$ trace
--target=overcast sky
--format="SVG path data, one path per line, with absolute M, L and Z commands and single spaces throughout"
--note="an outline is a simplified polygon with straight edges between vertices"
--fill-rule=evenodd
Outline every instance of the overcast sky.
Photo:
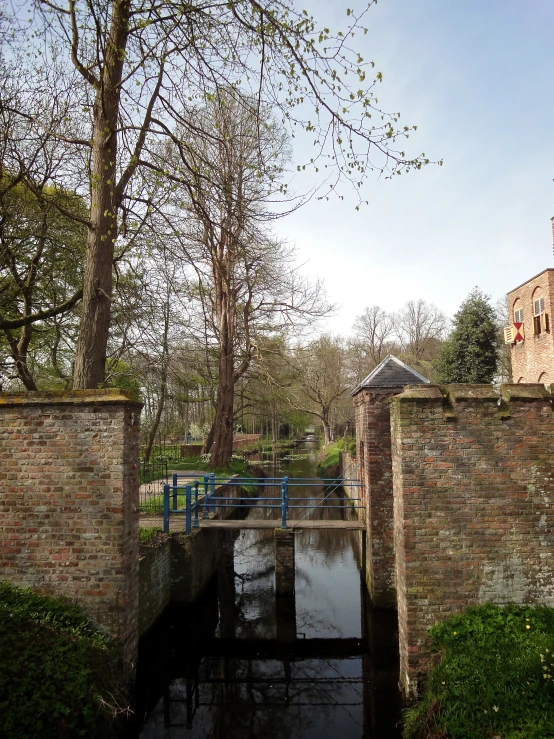
M 353 46 L 367 59 L 373 59 L 385 78 L 379 90 L 379 102 L 388 111 L 402 111 L 402 123 L 418 124 L 418 130 L 405 145 L 407 154 L 425 153 L 433 159 L 444 159 L 443 167 L 433 166 L 388 181 L 370 176 L 362 195 L 370 204 L 355 212 L 355 194 L 341 202 L 312 202 L 279 223 L 278 231 L 297 246 L 299 261 L 306 263 L 305 272 L 324 279 L 329 298 L 341 307 L 324 328 L 335 333 L 348 333 L 356 316 L 372 303 L 393 311 L 410 299 L 424 298 L 452 316 L 475 284 L 496 300 L 546 267 L 553 267 L 551 218 L 554 214 L 554 135 L 554 1 L 548 0 L 381 0 L 366 15 L 367 36 L 356 35 Z M 346 4 L 340 0 L 323 0 L 305 3 L 317 19 L 336 28 L 346 28 Z

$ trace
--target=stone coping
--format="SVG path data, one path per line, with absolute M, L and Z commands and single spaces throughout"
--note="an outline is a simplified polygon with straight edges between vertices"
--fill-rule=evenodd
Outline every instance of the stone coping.
M 395 403 L 399 401 L 433 401 L 442 403 L 445 400 L 440 386 L 428 384 L 424 385 L 420 384 L 414 385 L 406 385 L 403 392 L 391 398 L 391 402 Z
M 500 387 L 500 393 L 504 401 L 508 401 L 512 399 L 521 400 L 534 400 L 539 399 L 548 400 L 552 400 L 552 394 L 547 390 L 543 384 L 502 384 Z
M 115 388 L 94 389 L 62 391 L 35 391 L 11 393 L 0 393 L 0 407 L 42 406 L 47 405 L 118 405 L 122 404 L 129 405 L 139 408 L 143 408 L 143 403 L 135 399 L 131 392 Z
M 408 385 L 401 394 L 394 396 L 390 402 L 418 401 L 427 402 L 441 402 L 449 400 L 455 403 L 466 401 L 494 402 L 516 400 L 530 401 L 539 400 L 548 401 L 552 400 L 552 394 L 541 384 L 522 383 L 518 384 L 501 384 L 499 392 L 490 384 L 459 384 L 445 385 Z

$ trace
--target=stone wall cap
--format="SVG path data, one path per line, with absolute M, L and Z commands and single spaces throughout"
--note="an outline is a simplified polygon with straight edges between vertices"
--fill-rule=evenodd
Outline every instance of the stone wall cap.
M 457 402 L 467 400 L 477 400 L 498 402 L 499 395 L 492 385 L 486 384 L 453 383 L 443 387 L 443 391 L 448 394 L 452 401 Z
M 427 401 L 443 401 L 443 397 L 440 386 L 428 384 L 424 385 L 417 384 L 415 385 L 407 385 L 402 393 L 393 397 L 391 402 L 402 401 L 412 401 L 416 400 Z
M 513 399 L 518 400 L 533 400 L 538 399 L 549 400 L 553 399 L 551 393 L 547 390 L 543 384 L 520 383 L 516 384 L 506 384 L 500 385 L 500 392 L 502 399 L 508 402 Z
M 116 388 L 109 388 L 105 389 L 93 389 L 62 391 L 34 391 L 11 393 L 0 393 L 0 406 L 6 407 L 44 405 L 109 405 L 120 404 L 131 405 L 142 408 L 143 403 L 137 400 L 130 391 L 123 390 Z

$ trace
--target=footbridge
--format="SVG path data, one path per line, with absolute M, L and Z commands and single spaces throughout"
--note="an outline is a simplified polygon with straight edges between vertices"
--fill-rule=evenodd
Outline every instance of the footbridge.
M 356 511 L 363 509 L 362 500 L 358 495 L 361 483 L 354 479 L 348 479 L 245 477 L 218 477 L 214 474 L 199 476 L 175 473 L 171 483 L 163 486 L 163 525 L 165 533 L 170 533 L 171 524 L 178 518 L 185 523 L 182 529 L 189 535 L 195 529 L 203 528 L 222 529 L 322 529 L 365 530 L 365 523 L 357 518 Z M 330 509 L 337 512 L 337 519 L 312 517 Z M 340 488 L 347 489 L 349 493 L 345 498 L 330 497 Z M 264 516 L 245 518 L 247 510 L 254 510 Z M 296 494 L 291 495 L 291 487 Z

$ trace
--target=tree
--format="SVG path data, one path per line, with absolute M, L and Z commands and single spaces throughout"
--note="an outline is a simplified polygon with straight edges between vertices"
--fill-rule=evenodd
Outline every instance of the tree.
M 272 236 L 267 223 L 277 216 L 268 209 L 268 198 L 279 186 L 278 172 L 286 152 L 286 140 L 271 116 L 261 117 L 253 98 L 245 98 L 232 89 L 218 90 L 213 100 L 196 112 L 195 119 L 199 134 L 194 149 L 181 145 L 152 152 L 156 168 L 168 166 L 177 173 L 187 168 L 190 186 L 176 189 L 172 195 L 173 207 L 166 217 L 169 234 L 194 272 L 199 307 L 210 337 L 217 350 L 217 386 L 211 464 L 225 467 L 232 455 L 235 387 L 259 351 L 264 335 L 275 335 L 284 323 L 297 323 L 326 313 L 327 309 L 318 284 L 313 285 L 301 277 L 293 265 L 293 255 L 289 247 Z
M 395 329 L 402 353 L 408 357 L 417 361 L 434 359 L 440 343 L 445 337 L 449 322 L 445 314 L 436 307 L 422 299 L 415 301 L 410 301 L 394 316 Z
M 3 36 L 11 42 L 11 73 L 26 91 L 24 102 L 13 106 L 13 114 L 33 122 L 38 129 L 44 126 L 37 96 L 43 93 L 69 100 L 66 116 L 49 131 L 71 147 L 89 181 L 86 254 L 81 319 L 74 371 L 74 388 L 95 388 L 104 381 L 111 308 L 114 248 L 126 234 L 129 212 L 145 198 L 133 190 L 133 178 L 139 168 L 153 164 L 143 158 L 145 145 L 154 138 L 172 138 L 172 120 L 187 128 L 186 146 L 194 148 L 197 131 L 189 103 L 210 99 L 219 87 L 235 87 L 258 96 L 257 110 L 275 106 L 289 131 L 303 130 L 314 139 L 313 156 L 297 165 L 334 173 L 326 182 L 331 192 L 342 178 L 359 187 L 367 170 L 392 174 L 429 163 L 424 154 L 412 159 L 394 147 L 412 128 L 398 125 L 398 114 L 387 115 L 379 108 L 374 88 L 383 80 L 379 72 L 367 84 L 366 75 L 372 67 L 348 47 L 352 37 L 362 29 L 360 16 L 348 9 L 349 25 L 347 32 L 331 33 L 328 28 L 320 28 L 308 13 L 296 9 L 293 0 L 235 0 L 219 3 L 179 2 L 143 3 L 136 0 L 59 0 L 35 0 L 28 15 L 25 1 L 14 11 L 11 28 Z M 162 169 L 158 176 L 171 182 L 172 174 Z
M 506 343 L 504 339 L 504 328 L 511 324 L 510 317 L 508 298 L 505 296 L 496 302 L 495 308 L 498 336 L 498 341 L 499 349 L 497 370 L 499 382 L 503 382 L 508 383 L 512 382 L 511 345 Z
M 357 317 L 354 326 L 355 335 L 365 355 L 367 368 L 366 372 L 376 366 L 389 354 L 393 344 L 394 330 L 394 317 L 376 305 L 365 309 L 362 315 Z
M 299 348 L 294 352 L 291 362 L 296 370 L 296 381 L 290 392 L 290 404 L 298 410 L 316 416 L 321 420 L 324 430 L 324 443 L 329 445 L 333 436 L 333 427 L 338 419 L 337 414 L 341 401 L 345 396 L 349 388 L 344 343 L 340 338 L 325 335 L 310 343 L 306 348 Z
M 499 346 L 498 328 L 495 311 L 490 302 L 490 298 L 475 287 L 455 315 L 453 332 L 443 346 L 435 364 L 438 383 L 491 383 L 496 375 Z
M 77 319 L 73 310 L 79 299 L 81 290 L 84 228 L 79 223 L 61 212 L 83 213 L 84 206 L 80 198 L 45 184 L 46 176 L 40 182 L 14 176 L 4 175 L 0 180 L 0 311 L 3 339 L 21 383 L 28 390 L 37 390 L 37 373 L 41 371 L 39 365 L 34 371 L 29 360 L 31 352 L 42 355 L 42 367 L 50 366 L 46 373 L 63 380 L 67 379 L 68 368 L 60 359 L 62 339 L 61 333 L 70 331 L 68 317 L 74 325 Z M 27 322 L 29 317 L 41 316 L 41 321 Z

